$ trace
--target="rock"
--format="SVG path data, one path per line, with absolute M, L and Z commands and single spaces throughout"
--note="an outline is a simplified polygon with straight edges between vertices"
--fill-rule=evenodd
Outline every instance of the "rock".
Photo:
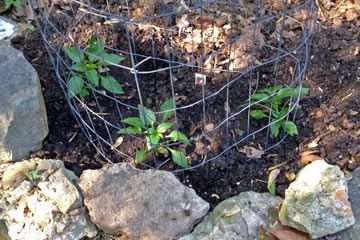
M 244 192 L 236 196 L 223 201 L 217 205 L 213 211 L 205 217 L 203 221 L 197 226 L 191 234 L 190 234 L 179 239 L 182 240 L 219 240 L 217 239 L 232 240 L 258 239 L 259 229 L 262 224 L 264 229 L 268 230 L 270 225 L 276 221 L 279 207 L 282 201 L 281 197 L 273 197 L 267 193 Z
M 24 162 L 19 162 L 12 165 L 4 172 L 2 179 L 2 186 L 5 191 L 11 187 L 15 188 L 23 182 L 27 177 L 26 172 L 34 168 L 35 164 L 35 163 L 28 161 L 22 161 Z
M 194 190 L 181 184 L 172 173 L 156 170 L 137 170 L 127 163 L 119 163 L 103 167 L 104 168 L 97 170 L 85 170 L 81 176 L 79 181 L 79 185 L 83 193 L 85 206 L 87 207 L 92 221 L 106 233 L 115 234 L 121 233 L 132 239 L 160 240 L 165 239 L 173 239 L 189 233 L 193 227 L 207 212 L 209 208 L 209 204 L 195 194 Z
M 0 178 L 3 178 L 5 173 L 9 174 L 12 173 L 23 177 L 15 179 L 21 179 L 20 183 L 12 184 L 5 190 L 1 181 L 0 188 L 0 239 L 25 240 L 30 239 L 43 240 L 47 239 L 62 240 L 78 240 L 84 237 L 95 237 L 97 233 L 95 226 L 87 219 L 87 214 L 81 200 L 80 194 L 73 182 L 74 179 L 69 170 L 65 169 L 63 163 L 58 160 L 50 160 L 30 159 L 32 160 L 10 164 L 0 164 Z M 31 169 L 36 172 L 42 178 L 35 181 L 31 181 L 31 174 L 25 174 L 25 178 L 19 172 L 14 170 L 26 169 L 30 164 L 36 167 Z
M 40 83 L 36 72 L 29 62 L 28 63 L 21 52 L 5 44 L 0 44 L 0 136 L 0 162 L 16 161 L 24 158 L 28 152 L 40 149 L 43 140 L 48 133 L 47 120 L 45 106 L 41 92 Z
M 66 214 L 70 210 L 81 207 L 82 203 L 82 199 L 75 185 L 71 181 L 71 179 L 68 179 L 62 168 L 60 168 L 49 177 L 49 181 L 47 182 L 44 181 L 39 183 L 38 186 L 41 190 L 44 195 L 49 198 L 55 201 L 58 207 L 63 214 Z
M 349 194 L 349 200 L 352 206 L 353 211 L 356 221 L 355 225 L 354 225 L 347 229 L 341 232 L 340 233 L 341 239 L 348 240 L 360 240 L 360 187 L 360 168 L 357 168 L 352 174 L 352 179 L 348 182 Z
M 338 166 L 333 166 L 328 164 L 322 160 L 318 160 L 304 167 L 297 175 L 296 179 L 285 192 L 285 198 L 279 214 L 279 218 L 283 225 L 287 225 L 304 232 L 308 232 L 312 238 L 317 238 L 334 233 L 349 227 L 355 223 L 354 215 L 351 209 L 351 205 L 347 198 L 348 191 L 346 181 L 344 175 L 341 171 Z

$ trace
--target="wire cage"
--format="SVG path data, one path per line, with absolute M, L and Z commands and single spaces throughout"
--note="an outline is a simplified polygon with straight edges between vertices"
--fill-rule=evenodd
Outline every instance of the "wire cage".
M 280 144 L 288 134 L 296 134 L 296 129 L 289 130 L 295 120 L 296 111 L 303 92 L 302 82 L 306 70 L 312 33 L 316 22 L 316 8 L 313 0 L 225 0 L 221 1 L 169 0 L 58 0 L 49 2 L 34 0 L 29 1 L 61 86 L 73 114 L 84 134 L 101 155 L 110 162 L 129 161 L 148 168 L 163 169 L 176 172 L 203 166 L 218 157 L 230 161 L 247 161 Z M 278 103 L 279 92 L 291 93 Z M 276 108 L 279 103 L 284 111 L 277 117 Z

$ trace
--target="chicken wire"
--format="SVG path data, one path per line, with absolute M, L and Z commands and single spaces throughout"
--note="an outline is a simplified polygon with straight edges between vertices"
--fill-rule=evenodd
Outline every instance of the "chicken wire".
M 163 146 L 178 149 L 187 155 L 188 169 L 171 164 L 171 156 L 158 156 L 152 147 L 146 159 L 138 164 L 149 168 L 164 169 L 176 172 L 203 166 L 218 158 L 251 160 L 260 156 L 268 150 L 282 143 L 287 135 L 284 131 L 276 138 L 270 135 L 271 115 L 265 120 L 257 120 L 251 117 L 250 112 L 256 108 L 250 97 L 260 89 L 282 85 L 288 88 L 302 87 L 302 83 L 308 62 L 309 46 L 316 21 L 316 9 L 313 1 L 309 0 L 200 1 L 138 0 L 105 0 L 101 1 L 89 0 L 77 1 L 73 0 L 39 1 L 29 1 L 60 84 L 72 112 L 79 126 L 89 141 L 105 159 L 110 162 L 134 159 L 137 150 L 145 145 L 147 141 L 135 134 L 120 135 L 116 132 L 129 126 L 122 121 L 129 117 L 135 117 L 139 104 L 153 110 L 158 123 L 162 112 L 158 110 L 160 104 L 171 97 L 176 105 L 170 122 L 174 123 L 173 129 L 185 133 L 192 146 L 185 145 L 186 141 L 163 142 Z M 97 43 L 104 38 L 105 52 L 123 56 L 125 60 L 101 69 L 101 75 L 114 77 L 124 88 L 125 94 L 119 95 L 94 86 L 87 75 L 82 79 L 90 96 L 69 96 L 69 80 L 78 73 L 72 67 L 72 61 L 64 52 L 64 47 L 69 46 L 77 49 L 86 55 L 91 34 Z M 300 99 L 299 95 L 291 98 L 288 104 L 289 111 L 282 119 L 295 121 L 297 106 Z M 119 147 L 117 142 L 122 136 L 122 142 Z M 150 146 L 160 146 L 155 144 L 150 141 Z M 268 97 L 273 99 L 274 93 Z

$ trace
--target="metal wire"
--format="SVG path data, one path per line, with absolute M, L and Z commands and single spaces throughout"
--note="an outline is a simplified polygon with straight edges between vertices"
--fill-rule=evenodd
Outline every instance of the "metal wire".
M 307 65 L 311 38 L 316 22 L 316 8 L 313 0 L 284 1 L 281 9 L 275 6 L 271 0 L 256 0 L 248 1 L 238 0 L 218 1 L 118 0 L 97 1 L 93 0 L 79 1 L 71 0 L 51 1 L 48 6 L 43 1 L 29 0 L 29 4 L 34 14 L 64 95 L 77 122 L 84 134 L 102 157 L 112 163 L 115 152 L 122 159 L 135 159 L 135 152 L 148 141 L 142 136 L 128 133 L 123 136 L 128 148 L 112 148 L 119 136 L 116 132 L 127 127 L 123 119 L 137 116 L 139 109 L 146 116 L 144 121 L 150 121 L 144 107 L 151 108 L 157 118 L 151 120 L 160 125 L 160 117 L 165 112 L 157 111 L 159 105 L 170 97 L 174 99 L 174 114 L 170 121 L 175 124 L 173 129 L 184 133 L 193 145 L 185 149 L 186 140 L 175 142 L 161 142 L 162 146 L 186 151 L 188 156 L 197 156 L 199 159 L 187 159 L 190 165 L 187 169 L 171 164 L 171 157 L 161 157 L 153 150 L 161 144 L 150 141 L 152 160 L 138 163 L 147 168 L 164 169 L 175 172 L 181 172 L 203 166 L 208 172 L 208 163 L 224 155 L 228 163 L 230 155 L 236 155 L 248 161 L 259 156 L 250 156 L 248 150 L 250 145 L 260 144 L 265 152 L 281 144 L 287 135 L 284 131 L 278 138 L 270 137 L 270 126 L 279 121 L 295 121 L 300 95 L 290 97 L 288 113 L 274 123 L 271 110 L 268 114 L 267 120 L 262 122 L 251 117 L 251 113 L 262 100 L 253 101 L 249 98 L 258 90 L 279 85 L 291 88 L 301 88 Z M 104 74 L 124 83 L 134 94 L 128 99 L 92 85 L 86 72 L 83 81 L 90 95 L 82 98 L 76 95 L 70 99 L 68 94 L 70 77 L 77 76 L 76 70 L 72 69 L 72 62 L 64 52 L 64 46 L 74 47 L 86 55 L 88 43 L 91 33 L 98 43 L 101 38 L 105 38 L 105 52 L 124 56 L 126 60 L 117 64 L 112 64 Z M 158 74 L 165 76 L 163 89 L 158 86 L 156 94 L 152 93 L 146 82 L 157 78 Z M 206 84 L 179 87 L 183 84 L 194 82 L 194 73 L 199 73 L 208 78 Z M 190 155 L 199 146 L 203 146 L 203 154 Z M 240 130 L 247 134 L 238 136 L 232 135 L 234 130 Z M 190 122 L 190 128 L 183 130 L 184 122 Z M 108 103 L 112 103 L 111 113 L 106 113 L 105 109 L 109 110 Z M 99 56 L 91 55 L 104 61 L 104 52 Z M 266 97 L 272 99 L 270 107 L 272 109 L 274 93 Z M 218 78 L 223 79 L 223 85 L 214 81 Z M 215 144 L 208 139 L 217 139 Z M 249 104 L 240 108 L 241 103 Z M 212 128 L 207 127 L 209 123 L 213 124 Z M 181 71 L 184 76 L 179 80 Z M 237 151 L 241 148 L 247 151 Z M 178 101 L 182 97 L 186 100 Z M 119 71 L 123 74 L 114 74 Z

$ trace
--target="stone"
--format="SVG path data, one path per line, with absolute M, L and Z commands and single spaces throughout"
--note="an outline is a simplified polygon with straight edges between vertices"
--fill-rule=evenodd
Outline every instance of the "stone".
M 136 169 L 127 163 L 119 163 L 106 166 L 98 170 L 85 170 L 81 176 L 78 184 L 84 197 L 84 204 L 88 208 L 90 217 L 93 222 L 106 233 L 113 234 L 122 234 L 131 239 L 162 240 L 174 239 L 189 233 L 195 224 L 203 218 L 209 209 L 209 204 L 195 194 L 194 190 L 181 184 L 172 173 L 158 170 L 140 170 Z
M 206 216 L 202 222 L 198 224 L 198 225 L 191 234 L 190 234 L 179 239 L 182 240 L 219 240 L 217 239 L 229 240 L 260 239 L 258 235 L 261 224 L 267 231 L 272 223 L 276 222 L 280 205 L 283 200 L 279 197 L 274 197 L 267 193 L 258 193 L 249 191 L 251 192 L 244 192 L 234 197 L 225 200 L 218 204 L 212 212 Z
M 64 240 L 78 240 L 87 237 L 91 238 L 96 236 L 97 232 L 95 226 L 90 222 L 85 208 L 82 203 L 80 193 L 77 189 L 71 171 L 66 169 L 61 161 L 57 160 L 48 160 L 32 159 L 28 161 L 24 161 L 26 165 L 30 163 L 34 165 L 37 172 L 42 178 L 32 182 L 30 178 L 22 178 L 21 184 L 16 184 L 4 189 L 1 182 L 0 187 L 0 239 L 13 240 L 25 240 L 30 239 L 43 240 L 47 239 Z M 13 164 L 8 163 L 0 165 L 0 178 L 3 178 L 5 172 L 12 171 L 14 165 L 19 166 L 15 169 L 20 169 L 20 165 L 24 162 L 18 162 Z M 55 187 L 56 191 L 52 192 Z M 66 177 L 70 175 L 70 179 Z
M 40 83 L 36 72 L 29 62 L 28 63 L 21 52 L 5 44 L 0 43 L 0 136 L 0 162 L 18 161 L 24 158 L 28 152 L 40 149 L 42 145 L 42 141 L 48 133 L 47 117 L 43 98 L 41 92 Z
M 351 209 L 351 205 L 348 199 L 348 191 L 346 179 L 343 173 L 338 166 L 333 166 L 328 164 L 322 160 L 318 160 L 304 167 L 297 175 L 296 179 L 285 192 L 285 198 L 283 204 L 279 213 L 279 217 L 282 224 L 295 228 L 301 231 L 309 233 L 312 239 L 335 233 L 349 227 L 355 223 L 354 215 Z
M 70 210 L 81 207 L 82 203 L 82 199 L 75 185 L 67 177 L 64 173 L 63 168 L 59 168 L 56 172 L 49 176 L 49 181 L 43 181 L 38 184 L 38 186 L 41 190 L 44 195 L 49 198 L 55 201 L 58 207 L 63 214 L 67 213 Z
M 11 166 L 4 172 L 2 180 L 2 185 L 3 189 L 7 190 L 11 187 L 16 187 L 22 183 L 27 177 L 26 172 L 34 168 L 35 164 L 35 163 L 28 161 L 24 161 L 22 162 L 18 162 Z
M 341 239 L 348 240 L 360 240 L 360 187 L 360 168 L 358 168 L 353 171 L 352 176 L 352 180 L 348 181 L 349 195 L 349 200 L 351 204 L 356 221 L 355 225 L 354 225 L 347 229 L 340 232 Z

